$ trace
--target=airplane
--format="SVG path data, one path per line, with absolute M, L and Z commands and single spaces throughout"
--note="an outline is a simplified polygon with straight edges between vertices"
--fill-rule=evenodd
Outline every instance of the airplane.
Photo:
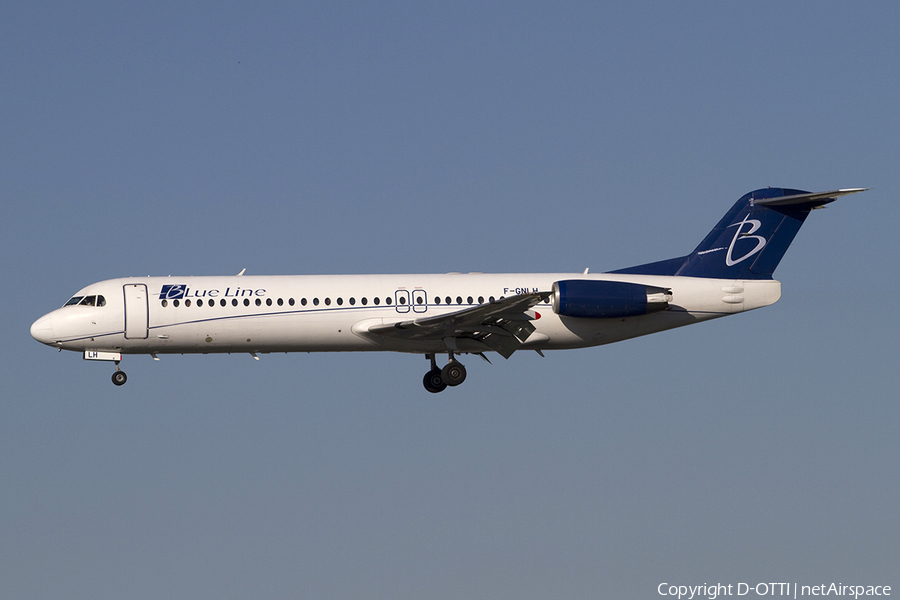
M 94 283 L 77 292 L 61 307 L 36 320 L 29 331 L 37 341 L 60 350 L 81 352 L 85 360 L 114 361 L 113 383 L 121 387 L 128 378 L 119 366 L 124 354 L 149 354 L 157 361 L 160 354 L 247 353 L 259 361 L 259 354 L 297 352 L 384 351 L 423 354 L 431 365 L 423 380 L 426 391 L 436 393 L 463 383 L 468 371 L 456 357 L 470 353 L 489 361 L 485 352 L 495 352 L 507 359 L 518 350 L 542 351 L 589 347 L 607 344 L 768 306 L 780 299 L 781 283 L 773 278 L 774 271 L 810 212 L 845 196 L 867 189 L 855 188 L 816 193 L 786 188 L 763 188 L 743 195 L 689 255 L 603 273 L 441 274 L 249 276 L 214 276 L 119 278 Z M 439 368 L 436 356 L 446 354 L 448 362 Z

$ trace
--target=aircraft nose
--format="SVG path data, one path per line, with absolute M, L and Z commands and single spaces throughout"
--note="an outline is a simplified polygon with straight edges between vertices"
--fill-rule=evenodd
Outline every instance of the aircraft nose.
M 31 327 L 30 332 L 34 339 L 44 344 L 51 344 L 55 341 L 54 337 L 53 320 L 52 316 L 48 314 L 35 321 Z

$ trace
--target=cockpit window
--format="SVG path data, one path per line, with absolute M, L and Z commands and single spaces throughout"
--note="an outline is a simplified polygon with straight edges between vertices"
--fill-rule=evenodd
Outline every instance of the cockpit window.
M 101 295 L 91 296 L 76 296 L 70 299 L 65 305 L 66 306 L 76 305 L 85 306 L 95 306 L 100 307 L 105 306 L 106 302 L 105 297 Z

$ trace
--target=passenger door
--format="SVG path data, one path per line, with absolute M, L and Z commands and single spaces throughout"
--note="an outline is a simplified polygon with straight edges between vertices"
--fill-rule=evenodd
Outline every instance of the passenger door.
M 124 337 L 127 339 L 148 339 L 149 325 L 148 302 L 147 286 L 144 284 L 127 284 L 123 286 L 124 295 L 125 317 L 125 332 Z

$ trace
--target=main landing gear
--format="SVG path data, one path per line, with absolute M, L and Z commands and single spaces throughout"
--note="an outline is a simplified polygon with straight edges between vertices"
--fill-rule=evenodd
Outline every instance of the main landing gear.
M 459 385 L 465 381 L 467 373 L 465 367 L 453 357 L 453 353 L 451 351 L 449 361 L 443 368 L 438 368 L 434 354 L 425 355 L 431 362 L 432 367 L 430 371 L 425 374 L 423 381 L 424 386 L 426 390 L 432 393 L 437 393 L 442 391 L 449 386 L 453 387 Z

